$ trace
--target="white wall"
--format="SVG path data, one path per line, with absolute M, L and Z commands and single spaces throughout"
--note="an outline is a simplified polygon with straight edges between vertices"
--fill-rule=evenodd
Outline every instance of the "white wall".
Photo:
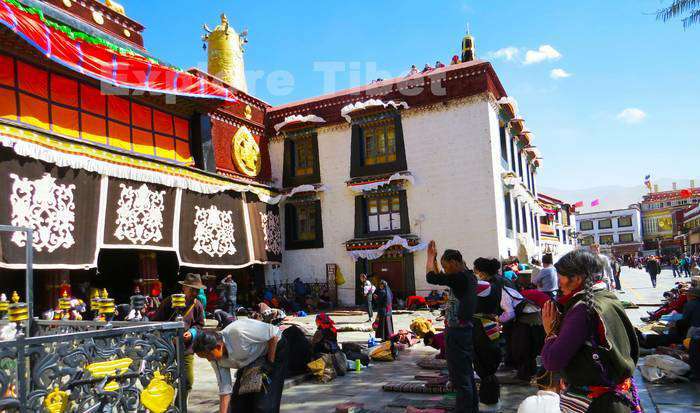
M 494 174 L 494 165 L 500 165 L 497 117 L 487 98 L 487 94 L 432 106 L 402 110 L 402 122 L 408 169 L 415 175 L 415 184 L 405 184 L 411 231 L 425 241 L 436 238 L 439 249 L 452 248 L 460 250 L 469 265 L 476 257 L 505 255 L 504 251 L 499 251 L 499 237 L 505 237 L 505 225 L 502 198 L 500 181 L 500 172 Z M 320 195 L 322 211 L 324 242 L 324 248 L 284 251 L 282 267 L 283 279 L 293 279 L 298 276 L 306 280 L 316 279 L 325 280 L 325 263 L 337 263 L 347 282 L 339 288 L 339 298 L 343 304 L 353 304 L 355 295 L 354 264 L 347 254 L 343 243 L 354 237 L 354 196 L 345 183 L 349 179 L 351 130 L 348 124 L 318 128 L 318 137 L 321 181 L 328 189 Z M 425 251 L 414 253 L 415 282 L 417 293 L 426 295 L 432 288 L 426 284 L 424 274 L 426 256 Z M 282 183 L 283 142 L 277 138 L 270 143 L 274 182 Z
M 633 233 L 634 241 L 636 243 L 642 242 L 642 225 L 641 214 L 639 210 L 634 208 L 619 210 L 605 211 L 583 214 L 577 214 L 576 219 L 576 223 L 579 234 L 579 239 L 593 234 L 596 243 L 600 242 L 600 236 L 613 234 L 614 243 L 619 243 L 619 233 Z M 632 215 L 632 227 L 618 227 L 618 217 Z M 598 222 L 603 219 L 612 219 L 612 228 L 602 229 L 598 229 Z M 580 227 L 583 221 L 593 221 L 593 230 L 582 230 Z

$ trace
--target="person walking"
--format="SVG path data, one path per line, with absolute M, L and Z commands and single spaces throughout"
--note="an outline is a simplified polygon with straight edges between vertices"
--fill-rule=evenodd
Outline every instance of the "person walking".
M 594 243 L 590 248 L 592 253 L 596 255 L 602 262 L 603 268 L 602 274 L 603 276 L 603 280 L 607 286 L 608 290 L 612 291 L 613 287 L 613 278 L 614 280 L 613 271 L 611 266 L 610 259 L 605 255 L 600 253 L 600 244 Z
M 366 301 L 367 310 L 368 314 L 368 321 L 371 322 L 373 317 L 372 299 L 375 292 L 376 292 L 376 288 L 371 282 L 368 278 L 366 274 L 362 273 L 364 274 L 360 274 L 360 285 L 362 289 L 362 294 Z
M 555 266 L 559 275 L 559 285 L 563 294 L 556 303 L 551 301 L 545 304 L 542 313 L 543 323 L 547 336 L 541 355 L 544 368 L 551 372 L 560 372 L 564 386 L 561 396 L 562 411 L 601 413 L 624 413 L 640 411 L 636 389 L 632 379 L 639 356 L 639 347 L 634 327 L 628 318 L 621 303 L 613 293 L 608 291 L 602 280 L 603 264 L 595 254 L 582 250 L 574 250 L 560 259 Z
M 383 340 L 387 340 L 394 334 L 393 325 L 392 309 L 393 301 L 393 295 L 389 286 L 385 280 L 381 280 L 376 291 L 377 318 L 374 324 L 375 328 L 375 337 Z
M 536 286 L 538 290 L 543 292 L 554 298 L 558 289 L 558 280 L 556 270 L 553 266 L 553 259 L 552 254 L 543 254 L 542 261 L 543 266 L 537 274 L 532 277 L 531 282 Z
M 685 277 L 690 277 L 691 275 L 691 261 L 688 256 L 685 253 L 681 261 L 681 267 L 682 271 L 685 275 Z M 679 270 L 679 275 L 681 275 L 680 272 Z
M 670 264 L 671 264 L 674 279 L 675 278 L 676 278 L 681 275 L 680 274 L 681 267 L 681 263 L 678 257 L 674 256 L 671 260 Z
M 455 412 L 461 413 L 478 412 L 479 406 L 473 368 L 473 318 L 476 308 L 476 278 L 473 272 L 467 268 L 459 251 L 449 249 L 444 251 L 441 260 L 442 272 L 438 266 L 437 259 L 437 247 L 435 241 L 430 241 L 427 252 L 426 273 L 426 281 L 430 284 L 450 287 L 450 297 L 447 305 L 445 322 L 446 326 L 446 348 L 447 362 L 450 380 L 456 393 L 456 405 Z
M 182 318 L 184 325 L 183 341 L 185 346 L 183 361 L 183 367 L 185 379 L 185 404 L 187 404 L 189 394 L 193 387 L 194 379 L 194 370 L 193 343 L 204 327 L 205 321 L 205 314 L 203 305 L 197 298 L 200 289 L 205 288 L 201 280 L 201 276 L 197 274 L 188 273 L 182 281 L 177 282 L 182 285 L 182 290 L 185 296 L 185 309 Z M 151 319 L 154 321 L 175 321 L 179 313 L 172 308 L 172 295 L 163 301 Z
M 661 267 L 658 260 L 654 256 L 650 256 L 647 261 L 646 266 L 646 270 L 650 277 L 651 281 L 653 287 L 656 288 L 658 274 L 661 272 Z
M 611 268 L 612 268 L 615 285 L 615 289 L 618 291 L 622 291 L 620 278 L 621 272 L 621 268 L 622 268 L 618 258 L 614 256 L 611 260 Z
M 223 376 L 229 375 L 227 383 L 230 387 L 230 372 L 223 370 L 237 369 L 235 382 L 232 387 L 228 413 L 279 413 L 285 377 L 289 360 L 287 340 L 277 326 L 248 318 L 235 320 L 220 332 L 207 331 L 200 334 L 195 340 L 193 349 L 198 356 L 216 363 L 222 370 L 219 374 Z M 262 384 L 258 389 L 255 383 L 258 375 L 263 375 Z
M 222 304 L 221 309 L 229 314 L 234 315 L 236 314 L 237 304 L 237 283 L 233 279 L 232 274 L 227 274 L 221 281 L 217 289 L 220 295 Z

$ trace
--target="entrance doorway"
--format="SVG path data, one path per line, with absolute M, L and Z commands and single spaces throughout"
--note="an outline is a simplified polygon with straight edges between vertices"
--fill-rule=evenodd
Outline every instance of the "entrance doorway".
M 361 294 L 361 288 L 359 278 L 359 274 L 366 273 L 375 286 L 381 279 L 387 281 L 395 299 L 406 300 L 407 297 L 415 294 L 415 284 L 413 258 L 413 254 L 409 253 L 402 253 L 403 251 L 388 250 L 385 255 L 375 260 L 371 260 L 361 259 L 357 260 L 355 268 L 356 298 L 356 305 L 364 305 L 364 298 Z
M 378 282 L 380 279 L 386 281 L 395 296 L 405 298 L 406 289 L 405 286 L 404 265 L 402 257 L 397 259 L 376 260 L 370 262 L 371 273 L 371 277 Z

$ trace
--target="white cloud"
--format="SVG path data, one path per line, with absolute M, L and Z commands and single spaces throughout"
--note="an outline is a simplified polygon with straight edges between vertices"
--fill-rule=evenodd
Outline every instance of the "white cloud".
M 629 124 L 633 124 L 638 123 L 645 119 L 647 115 L 643 110 L 636 108 L 626 108 L 617 114 L 616 118 L 621 121 Z
M 490 52 L 489 54 L 492 58 L 501 59 L 508 61 L 514 60 L 519 56 L 520 50 L 513 46 L 509 46 L 500 49 L 494 52 Z
M 567 78 L 572 76 L 572 74 L 561 68 L 555 68 L 550 71 L 550 77 L 553 79 L 558 79 Z
M 540 63 L 546 60 L 558 60 L 563 55 L 559 52 L 550 45 L 542 45 L 536 50 L 528 50 L 525 55 L 525 59 L 523 63 L 528 64 Z

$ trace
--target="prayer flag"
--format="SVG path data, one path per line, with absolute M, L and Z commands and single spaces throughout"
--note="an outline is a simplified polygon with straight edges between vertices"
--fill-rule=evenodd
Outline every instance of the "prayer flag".
M 596 199 L 591 202 L 591 207 L 599 206 L 600 204 L 600 200 L 598 199 Z

